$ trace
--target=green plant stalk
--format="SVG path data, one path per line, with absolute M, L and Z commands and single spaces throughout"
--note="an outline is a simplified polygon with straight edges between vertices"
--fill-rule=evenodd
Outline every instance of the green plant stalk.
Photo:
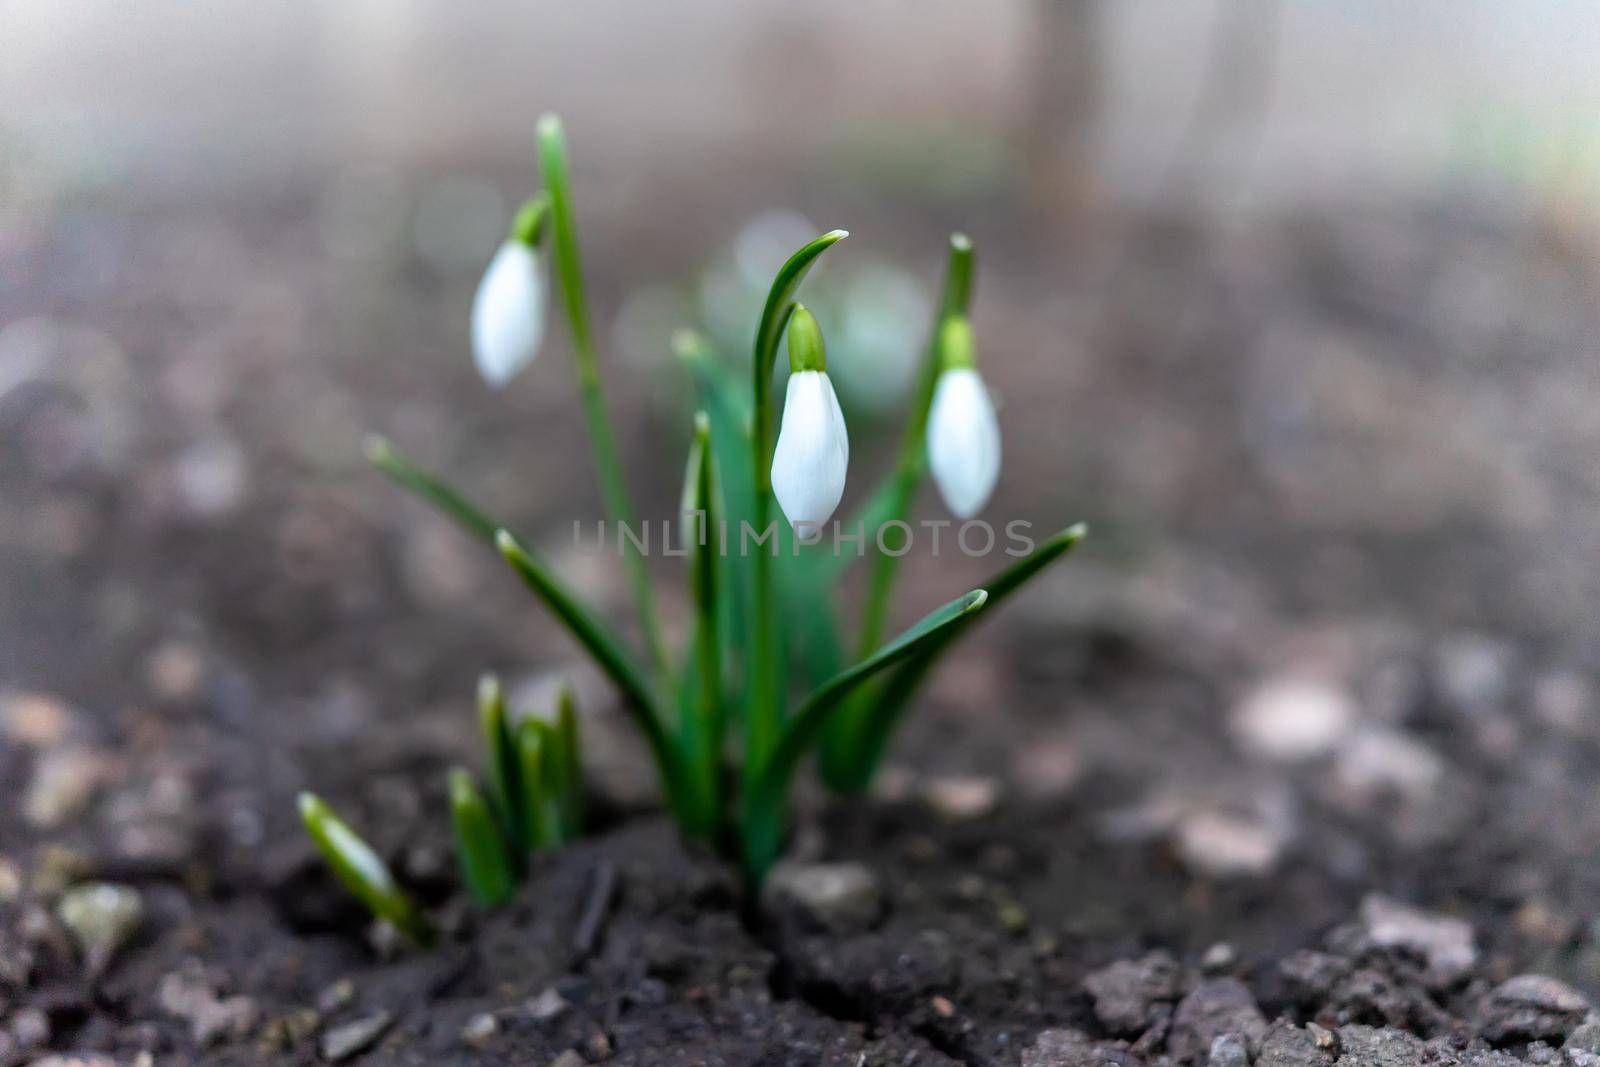
M 572 840 L 582 835 L 584 822 L 584 785 L 581 760 L 581 747 L 575 693 L 570 685 L 563 683 L 558 690 L 555 730 L 559 771 L 559 821 L 562 840 Z
M 614 433 L 606 410 L 579 251 L 570 187 L 568 157 L 563 128 L 558 117 L 548 114 L 540 118 L 537 131 L 552 225 L 554 258 L 572 338 L 581 397 L 605 503 L 614 522 L 633 527 L 633 513 L 618 457 Z M 672 676 L 645 560 L 625 537 L 621 537 L 624 561 L 649 658 L 663 679 Z
M 906 659 L 983 606 L 988 594 L 979 588 L 940 607 L 874 653 L 813 691 L 784 726 L 777 744 L 760 762 L 746 767 L 746 791 L 741 852 L 747 879 L 757 885 L 780 853 L 786 818 L 786 799 L 795 770 L 844 700 L 874 675 Z
M 684 709 L 683 742 L 686 759 L 693 761 L 697 790 L 696 823 L 691 832 L 708 840 L 716 840 L 724 810 L 722 760 L 724 729 L 719 613 L 719 596 L 717 532 L 721 518 L 709 415 L 702 411 L 696 415 L 683 501 L 685 537 L 690 535 L 690 518 L 694 524 L 690 553 L 695 625 L 692 641 L 695 659 L 696 684 Z
M 833 230 L 799 249 L 780 269 L 769 292 L 754 341 L 752 365 L 752 447 L 754 524 L 759 535 L 773 522 L 774 502 L 771 481 L 772 452 L 774 447 L 771 387 L 778 347 L 795 304 L 794 295 L 813 263 L 824 251 L 848 235 L 846 230 Z M 782 721 L 781 650 L 777 626 L 772 554 L 763 546 L 756 549 L 753 572 L 753 618 L 748 695 L 745 711 L 746 723 L 745 767 L 759 765 L 776 742 Z
M 974 274 L 974 248 L 969 238 L 959 233 L 951 235 L 941 298 L 915 388 L 910 415 L 903 430 L 896 467 L 887 487 L 888 496 L 875 524 L 867 527 L 867 536 L 872 539 L 872 566 L 858 635 L 857 658 L 865 657 L 877 648 L 888 620 L 889 607 L 901 557 L 877 550 L 876 529 L 891 521 L 906 522 L 924 473 L 927 423 L 940 369 L 940 338 L 944 322 L 954 315 L 965 315 L 970 305 Z M 830 723 L 822 741 L 819 764 L 824 783 L 836 791 L 855 791 L 851 769 L 870 695 L 862 692 L 850 702 L 850 706 Z
M 514 888 L 514 877 L 506 858 L 502 837 L 489 807 L 469 772 L 461 768 L 451 768 L 448 778 L 449 800 L 458 856 L 464 879 L 470 894 L 482 906 L 493 906 L 505 900 Z
M 484 738 L 488 760 L 489 797 L 502 829 L 507 860 L 514 873 L 520 874 L 525 870 L 527 853 L 533 845 L 536 813 L 527 807 L 520 759 L 508 718 L 502 687 L 493 675 L 486 675 L 480 679 L 477 702 L 481 732 Z
M 378 918 L 389 923 L 418 945 L 427 946 L 436 938 L 431 924 L 399 886 L 388 867 L 369 844 L 341 819 L 316 795 L 303 791 L 298 798 L 299 813 L 306 831 L 340 882 Z

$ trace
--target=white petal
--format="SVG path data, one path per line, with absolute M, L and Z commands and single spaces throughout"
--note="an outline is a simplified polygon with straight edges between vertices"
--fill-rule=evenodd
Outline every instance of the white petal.
M 824 371 L 801 371 L 790 375 L 772 469 L 772 485 L 779 504 L 792 526 L 808 535 L 820 531 L 838 506 L 844 490 L 849 450 L 847 431 L 832 383 Z
M 972 368 L 956 368 L 945 371 L 938 381 L 928 420 L 927 448 L 931 472 L 950 511 L 964 520 L 978 513 L 987 502 L 997 481 L 1001 463 L 1001 440 L 994 408 L 980 375 Z
M 501 246 L 485 272 L 476 293 L 471 318 L 472 344 L 475 362 L 482 377 L 492 386 L 501 387 L 536 356 L 544 331 L 546 307 L 546 285 L 542 259 L 538 251 L 519 241 L 508 240 Z

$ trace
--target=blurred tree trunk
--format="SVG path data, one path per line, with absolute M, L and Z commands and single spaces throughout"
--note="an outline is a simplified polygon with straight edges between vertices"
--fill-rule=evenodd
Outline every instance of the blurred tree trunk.
M 1094 137 L 1101 104 L 1102 49 L 1104 42 L 1104 13 L 1102 0 L 1034 0 L 1033 72 L 1024 151 L 1028 192 L 1036 208 L 1060 231 L 1080 228 L 1088 213 L 1095 194 Z

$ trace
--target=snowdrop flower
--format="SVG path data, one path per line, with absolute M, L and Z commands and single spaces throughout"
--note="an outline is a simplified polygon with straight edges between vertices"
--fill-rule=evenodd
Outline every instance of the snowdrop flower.
M 507 240 L 502 244 L 484 274 L 475 295 L 471 319 L 472 346 L 475 363 L 484 381 L 496 388 L 503 386 L 536 356 L 544 334 L 548 287 L 544 259 L 539 247 L 548 201 L 541 197 L 529 202 L 518 214 Z
M 964 316 L 950 318 L 940 330 L 941 369 L 928 417 L 926 444 L 932 475 L 949 510 L 963 520 L 976 515 L 988 501 L 998 478 L 1001 459 L 1001 440 L 994 406 L 974 364 L 974 346 L 971 328 Z
M 815 319 L 805 307 L 796 305 L 789 321 L 787 335 L 791 370 L 771 474 L 771 483 L 781 509 L 799 534 L 805 537 L 817 535 L 840 503 L 845 483 L 849 449 L 846 426 L 835 391 L 827 373 L 823 338 Z

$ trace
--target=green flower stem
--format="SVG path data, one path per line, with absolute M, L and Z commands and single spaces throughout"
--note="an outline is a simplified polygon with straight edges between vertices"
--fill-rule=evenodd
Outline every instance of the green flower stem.
M 431 944 L 435 936 L 433 927 L 398 885 L 389 869 L 373 848 L 314 794 L 303 792 L 298 797 L 299 812 L 306 831 L 340 882 L 377 917 L 387 922 L 420 946 Z
M 563 302 L 571 330 L 581 396 L 605 504 L 614 522 L 633 526 L 633 514 L 618 457 L 615 437 L 606 410 L 583 277 L 570 188 L 568 158 L 563 128 L 558 117 L 548 114 L 540 118 L 537 131 L 552 222 L 554 258 L 561 283 Z M 672 676 L 644 557 L 623 537 L 625 564 L 641 628 L 653 664 L 663 678 Z
M 685 757 L 695 762 L 694 776 L 698 794 L 696 834 L 714 840 L 722 818 L 722 757 L 725 727 L 723 709 L 719 613 L 718 537 L 721 515 L 718 497 L 709 415 L 700 411 L 696 416 L 684 495 L 685 535 L 695 537 L 690 551 L 695 620 L 693 640 L 697 684 L 683 716 Z
M 988 593 L 979 588 L 938 608 L 884 647 L 817 688 L 784 726 L 778 742 L 770 753 L 748 768 L 742 853 L 747 877 L 757 884 L 779 855 L 786 816 L 785 801 L 795 770 L 842 702 L 872 676 L 918 652 L 985 604 Z
M 506 858 L 502 838 L 489 807 L 469 772 L 461 768 L 451 768 L 448 778 L 448 794 L 459 861 L 469 893 L 482 906 L 493 906 L 505 900 L 514 888 L 514 877 Z
M 753 410 L 752 455 L 754 491 L 754 521 L 757 532 L 762 534 L 773 520 L 774 504 L 771 477 L 774 414 L 770 391 L 779 343 L 795 304 L 794 295 L 813 263 L 822 253 L 849 233 L 836 229 L 817 238 L 796 252 L 780 269 L 769 292 L 755 338 L 752 364 Z M 754 603 L 749 695 L 746 711 L 746 768 L 759 764 L 775 744 L 782 719 L 780 647 L 776 616 L 772 554 L 763 547 L 755 551 L 753 573 Z
M 928 350 L 919 373 L 911 416 L 903 431 L 894 481 L 894 495 L 887 520 L 906 521 L 923 473 L 927 422 L 941 365 L 941 333 L 947 319 L 968 314 L 973 281 L 974 251 L 970 239 L 959 233 L 950 237 L 948 261 L 938 316 L 932 327 Z M 858 656 L 866 656 L 878 646 L 887 620 L 888 607 L 901 556 L 876 552 L 876 547 L 869 590 L 865 601 L 858 641 Z

